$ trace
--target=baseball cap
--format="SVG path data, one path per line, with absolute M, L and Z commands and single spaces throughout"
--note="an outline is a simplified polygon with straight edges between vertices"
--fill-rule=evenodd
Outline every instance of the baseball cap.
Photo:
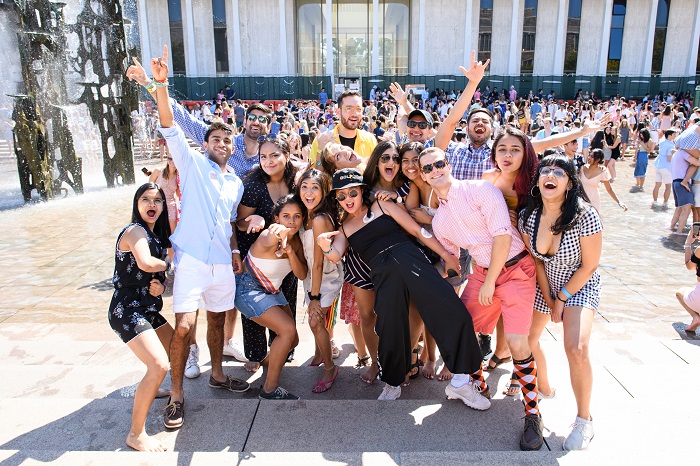
M 432 126 L 434 122 L 432 116 L 427 111 L 416 109 L 411 112 L 408 116 L 409 121 L 412 117 L 417 116 L 422 116 L 426 121 L 426 122 Z
M 336 171 L 333 176 L 332 190 L 344 189 L 350 187 L 365 185 L 362 175 L 359 170 L 351 168 L 346 168 Z

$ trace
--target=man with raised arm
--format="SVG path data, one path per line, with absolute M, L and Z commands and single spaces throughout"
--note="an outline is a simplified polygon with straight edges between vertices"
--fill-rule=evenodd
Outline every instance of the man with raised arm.
M 172 390 L 165 412 L 163 422 L 166 428 L 176 429 L 184 424 L 184 403 L 183 376 L 189 349 L 190 336 L 195 324 L 197 307 L 201 298 L 207 311 L 207 342 L 210 352 L 212 369 L 208 386 L 240 393 L 249 389 L 249 384 L 224 373 L 222 367 L 225 312 L 234 308 L 235 288 L 234 272 L 240 272 L 241 262 L 234 225 L 238 206 L 243 193 L 243 186 L 239 177 L 226 165 L 233 149 L 232 127 L 224 123 L 213 123 L 207 130 L 202 143 L 205 151 L 203 155 L 189 147 L 182 130 L 175 124 L 168 92 L 167 47 L 163 46 L 163 57 L 150 61 L 160 121 L 160 131 L 166 139 L 179 173 L 182 196 L 181 219 L 171 239 L 175 253 L 174 263 L 177 269 L 173 292 L 173 309 L 176 316 L 175 332 L 170 346 Z

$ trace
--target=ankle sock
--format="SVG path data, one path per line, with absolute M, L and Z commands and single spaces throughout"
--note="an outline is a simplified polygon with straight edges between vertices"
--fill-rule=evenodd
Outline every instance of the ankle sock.
M 451 385 L 457 388 L 459 388 L 466 384 L 468 384 L 471 380 L 470 376 L 467 374 L 454 374 L 454 375 L 451 381 Z
M 525 414 L 532 414 L 539 415 L 537 381 L 537 371 L 535 362 L 533 356 L 531 355 L 523 360 L 517 360 L 513 359 L 514 369 L 513 374 L 520 383 L 525 407 Z

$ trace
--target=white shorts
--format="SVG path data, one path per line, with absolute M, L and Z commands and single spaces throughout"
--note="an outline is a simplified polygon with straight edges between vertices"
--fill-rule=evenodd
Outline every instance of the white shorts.
M 672 178 L 671 171 L 668 169 L 663 168 L 659 169 L 660 168 L 656 168 L 655 171 L 655 182 L 661 182 L 664 184 L 671 184 L 672 182 Z
M 207 264 L 181 251 L 175 251 L 175 258 L 176 265 L 173 292 L 173 313 L 185 313 L 196 312 L 200 305 L 200 300 L 204 302 L 204 309 L 211 312 L 224 312 L 234 308 L 235 294 L 235 277 L 231 264 Z
M 694 182 L 691 186 L 691 192 L 693 193 L 694 199 L 694 207 L 700 207 L 700 184 L 696 184 Z
M 650 129 L 651 140 L 656 144 L 658 144 L 659 140 L 659 134 L 657 130 Z

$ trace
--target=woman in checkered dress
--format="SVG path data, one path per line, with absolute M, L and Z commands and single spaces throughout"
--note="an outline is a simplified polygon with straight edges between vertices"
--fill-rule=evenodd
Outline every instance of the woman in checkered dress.
M 592 386 L 592 371 L 588 354 L 588 348 L 593 318 L 598 307 L 601 290 L 601 280 L 597 271 L 602 245 L 602 225 L 596 209 L 591 206 L 576 173 L 574 162 L 565 156 L 554 155 L 545 158 L 541 161 L 534 179 L 527 206 L 521 214 L 519 227 L 526 244 L 536 260 L 538 269 L 537 278 L 538 286 L 529 338 L 529 342 L 536 360 L 539 385 L 549 388 L 546 371 L 546 361 L 539 345 L 539 338 L 549 319 L 556 323 L 563 323 L 565 349 L 569 363 L 572 386 L 577 403 L 577 416 L 571 433 L 564 443 L 564 450 L 585 450 L 593 436 L 592 420 L 589 409 Z M 555 394 L 552 388 L 548 395 L 541 393 L 541 397 L 548 398 Z

